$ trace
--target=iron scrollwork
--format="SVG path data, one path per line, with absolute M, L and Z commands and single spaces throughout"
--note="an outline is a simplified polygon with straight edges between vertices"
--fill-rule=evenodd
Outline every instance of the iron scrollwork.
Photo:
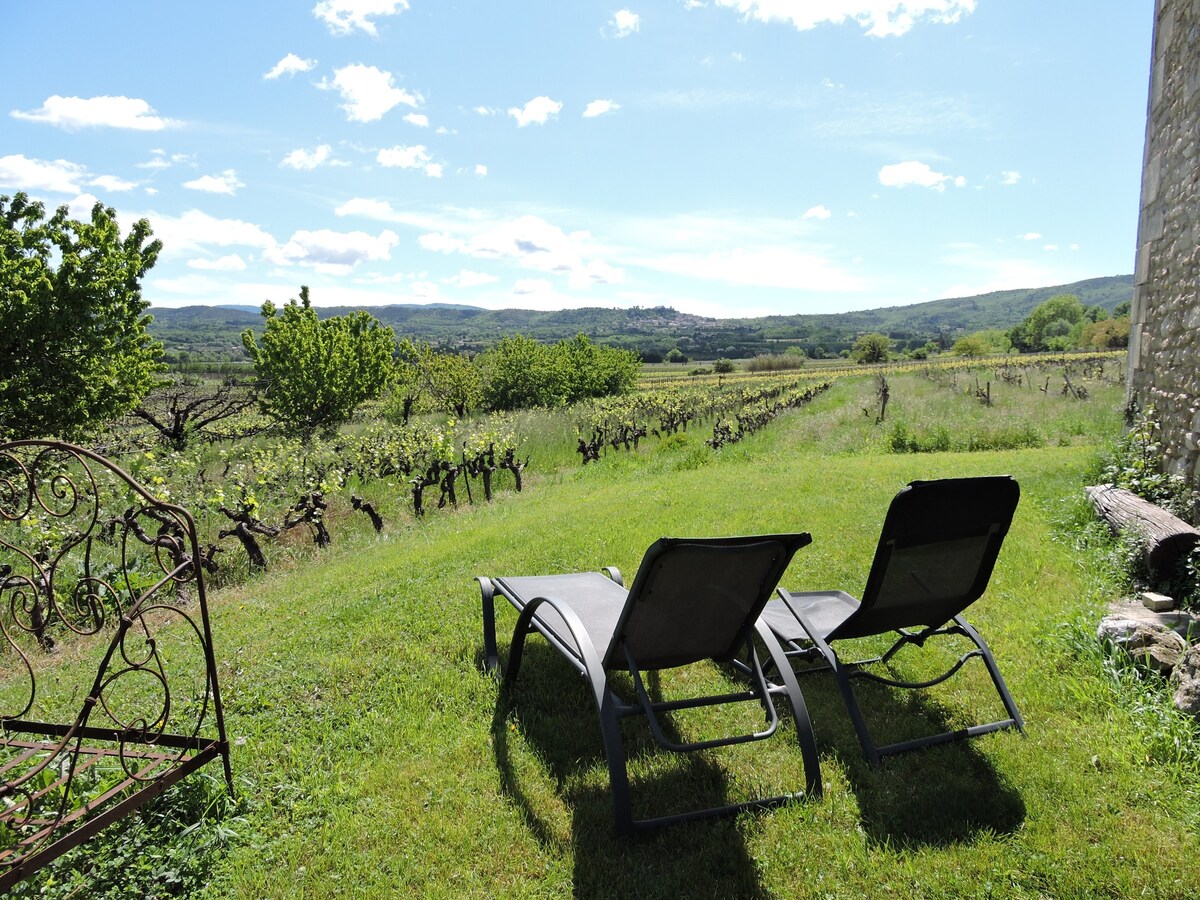
M 0 759 L 0 891 L 7 888 L 149 798 L 151 787 L 162 788 L 211 760 L 221 758 L 229 788 L 233 790 L 202 572 L 207 560 L 198 547 L 195 525 L 186 509 L 158 500 L 116 465 L 87 450 L 59 442 L 24 441 L 0 447 Z

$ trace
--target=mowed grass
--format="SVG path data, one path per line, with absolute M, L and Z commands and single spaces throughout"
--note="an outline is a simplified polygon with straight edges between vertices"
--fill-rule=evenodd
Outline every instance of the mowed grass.
M 1136 713 L 1112 704 L 1113 691 L 1096 656 L 1075 653 L 1078 635 L 1099 617 L 1107 585 L 1061 534 L 1061 522 L 1076 516 L 1095 447 L 1051 439 L 1043 450 L 883 455 L 867 440 L 882 430 L 861 413 L 874 387 L 851 379 L 744 442 L 713 454 L 695 433 L 665 449 L 606 456 L 600 463 L 532 478 L 528 491 L 384 535 L 349 538 L 318 558 L 215 595 L 213 627 L 241 805 L 236 838 L 213 862 L 208 893 L 211 897 L 879 897 L 1194 897 L 1199 891 L 1200 776 L 1187 764 L 1156 765 Z M 594 706 L 581 678 L 537 638 L 530 639 L 519 683 L 507 693 L 481 669 L 482 631 L 477 575 L 552 573 L 617 566 L 631 578 L 646 547 L 658 537 L 809 530 L 815 543 L 799 552 L 783 582 L 794 589 L 861 589 L 889 498 L 910 479 L 1010 473 L 1022 484 L 1022 502 L 988 592 L 968 616 L 989 640 L 1027 722 L 1027 735 L 1006 732 L 895 758 L 874 770 L 866 766 L 835 687 L 819 675 L 801 681 L 817 734 L 826 793 L 768 812 L 680 826 L 627 841 L 613 837 L 607 773 Z M 645 815 L 800 789 L 804 782 L 799 750 L 786 724 L 772 741 L 679 757 L 660 751 L 638 723 L 626 723 L 636 815 Z M 903 739 L 917 729 L 965 725 L 1000 711 L 981 667 L 915 700 L 883 689 L 863 691 L 865 709 L 880 740 Z M 662 693 L 672 697 L 732 686 L 737 679 L 713 664 L 662 673 Z M 676 720 L 680 733 L 693 739 L 760 724 L 747 712 L 692 712 Z M 501 651 L 506 652 L 515 614 L 500 610 Z M 926 661 L 905 658 L 898 667 L 912 676 L 929 670 Z M 1113 432 L 1115 418 L 1105 412 L 1092 437 Z M 857 444 L 843 434 L 852 424 L 862 437 Z
M 1061 625 L 1095 614 L 1097 601 L 1070 548 L 1050 539 L 1063 504 L 1073 502 L 1090 454 L 1075 448 L 985 454 L 812 458 L 777 447 L 693 469 L 651 471 L 632 481 L 618 467 L 595 467 L 531 497 L 511 498 L 469 515 L 441 517 L 421 530 L 333 554 L 319 569 L 266 579 L 221 598 L 215 622 L 235 765 L 251 803 L 246 834 L 214 872 L 213 896 L 883 896 L 1194 896 L 1197 786 L 1183 772 L 1147 765 L 1138 731 L 1128 715 L 1104 703 L 1099 672 L 1083 669 L 1059 635 Z M 833 685 L 816 677 L 803 682 L 820 743 L 826 795 L 761 815 L 687 825 L 629 842 L 615 839 L 597 720 L 583 683 L 562 661 L 535 641 L 516 689 L 508 697 L 480 670 L 481 618 L 473 575 L 582 570 L 613 563 L 632 574 L 645 546 L 659 536 L 805 529 L 816 539 L 794 562 L 785 581 L 794 587 L 861 586 L 886 502 L 910 479 L 997 472 L 1017 475 L 1025 495 L 990 591 L 971 617 L 989 638 L 1028 721 L 1028 735 L 1003 733 L 866 767 Z M 804 782 L 792 737 L 680 759 L 657 750 L 640 729 L 629 727 L 635 799 L 642 814 L 796 788 Z M 922 702 L 869 691 L 868 708 L 882 735 L 904 733 L 909 720 L 956 724 L 997 707 L 987 683 L 975 676 Z M 663 674 L 663 691 L 694 691 L 730 681 L 715 665 Z M 695 714 L 679 727 L 698 737 L 729 722 Z

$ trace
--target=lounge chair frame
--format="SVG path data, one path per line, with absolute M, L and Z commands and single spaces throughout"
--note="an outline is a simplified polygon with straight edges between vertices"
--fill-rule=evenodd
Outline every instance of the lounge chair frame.
M 207 558 L 201 553 L 193 520 L 185 509 L 157 499 L 120 468 L 91 451 L 58 441 L 17 441 L 0 446 L 0 671 L 5 691 L 0 710 L 0 820 L 6 840 L 0 839 L 0 894 L 209 763 L 220 759 L 228 791 L 233 792 L 229 742 L 226 737 L 203 575 Z M 83 642 L 80 653 L 101 657 L 97 669 L 64 663 L 48 667 L 46 653 L 69 642 Z M 73 710 L 72 714 L 51 718 L 42 712 Z
M 884 757 L 1006 729 L 1024 730 L 1024 721 L 985 640 L 960 612 L 984 594 L 1020 495 L 1014 479 L 993 476 L 912 483 L 898 494 L 890 507 L 861 602 L 842 591 L 790 593 L 780 587 L 765 616 L 790 660 L 809 664 L 793 669 L 799 676 L 832 671 L 868 763 L 878 765 Z M 897 688 L 921 690 L 946 682 L 974 658 L 982 660 L 1006 713 L 1002 719 L 880 746 L 875 743 L 852 686 L 858 678 Z M 952 501 L 975 506 L 957 509 L 951 518 L 968 523 L 971 538 L 981 543 L 973 579 L 957 596 L 931 603 L 931 609 L 889 610 L 883 602 L 894 558 L 902 560 L 904 550 L 955 538 L 954 523 L 942 528 L 925 522 L 924 534 L 912 540 L 906 533 L 914 516 L 928 516 L 938 503 Z M 923 647 L 931 639 L 952 636 L 964 638 L 972 645 L 942 673 L 928 680 L 914 681 L 881 674 L 871 668 L 886 667 L 904 647 Z M 898 637 L 882 655 L 844 661 L 834 646 L 839 641 L 890 633 Z M 845 617 L 831 628 L 829 618 L 819 622 L 821 608 L 840 607 Z M 800 628 L 799 634 L 785 627 L 779 613 L 783 608 Z M 913 570 L 910 578 L 920 585 L 920 576 Z
M 780 720 L 775 703 L 786 702 L 796 728 L 805 769 L 804 796 L 818 796 L 821 792 L 819 764 L 808 711 L 782 647 L 757 616 L 794 551 L 812 540 L 807 534 L 725 539 L 724 544 L 778 541 L 783 558 L 761 598 L 756 600 L 744 626 L 734 637 L 723 658 L 743 657 L 750 674 L 750 687 L 743 691 L 668 701 L 652 701 L 644 684 L 642 671 L 673 667 L 665 665 L 642 666 L 621 631 L 655 564 L 675 547 L 706 543 L 720 544 L 722 539 L 662 539 L 648 550 L 632 587 L 624 599 L 624 611 L 610 645 L 600 648 L 568 598 L 547 593 L 528 596 L 522 588 L 521 579 L 478 577 L 482 600 L 486 670 L 498 675 L 502 671 L 496 639 L 495 597 L 498 593 L 519 612 L 503 677 L 504 686 L 512 686 L 519 672 L 526 636 L 537 632 L 587 680 L 600 717 L 602 742 L 610 777 L 615 831 L 620 835 L 701 819 L 778 806 L 800 795 L 788 794 L 644 819 L 633 818 L 626 758 L 619 721 L 630 716 L 645 716 L 655 742 L 670 752 L 683 753 L 767 739 L 777 732 Z M 744 702 L 758 702 L 766 714 L 766 727 L 759 731 L 692 742 L 678 742 L 667 738 L 659 716 L 673 711 Z M 617 670 L 630 672 L 637 700 L 628 703 L 613 690 L 607 672 Z M 775 683 L 767 679 L 753 640 L 757 635 L 782 678 Z M 608 567 L 591 575 L 612 585 L 615 598 L 624 584 L 618 569 Z M 542 607 L 549 607 L 562 618 L 557 630 L 548 623 Z M 551 587 L 559 575 L 535 579 Z

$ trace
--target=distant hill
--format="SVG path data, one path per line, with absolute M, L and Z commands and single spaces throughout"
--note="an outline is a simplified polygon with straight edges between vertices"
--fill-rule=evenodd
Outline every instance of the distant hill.
M 542 311 L 512 309 L 496 310 L 448 304 L 372 306 L 367 310 L 402 336 L 410 336 L 445 348 L 478 351 L 507 335 L 520 333 L 544 341 L 557 341 L 583 333 L 601 343 L 633 349 L 651 355 L 677 347 L 696 358 L 740 358 L 793 346 L 835 353 L 847 347 L 862 333 L 883 332 L 903 346 L 920 346 L 930 340 L 950 342 L 964 334 L 990 328 L 1008 329 L 1022 320 L 1034 307 L 1056 294 L 1077 294 L 1085 306 L 1100 306 L 1110 311 L 1120 302 L 1132 300 L 1133 276 L 1124 274 L 1043 288 L 1014 290 L 845 313 L 718 319 L 682 313 L 668 307 L 618 309 L 594 308 Z M 240 334 L 246 327 L 260 332 L 263 319 L 249 307 L 151 308 L 154 319 L 150 329 L 172 355 L 182 351 L 212 359 L 244 358 Z M 351 308 L 319 307 L 321 317 L 351 313 Z

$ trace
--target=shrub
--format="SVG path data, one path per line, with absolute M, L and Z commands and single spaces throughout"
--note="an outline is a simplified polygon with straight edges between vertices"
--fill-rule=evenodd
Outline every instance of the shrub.
M 769 372 L 794 370 L 803 368 L 806 362 L 806 358 L 796 354 L 787 353 L 783 354 L 769 354 L 757 356 L 747 362 L 746 367 L 749 372 Z
M 1138 416 L 1126 433 L 1109 447 L 1102 460 L 1100 480 L 1128 490 L 1146 500 L 1162 507 L 1194 524 L 1198 495 L 1185 477 L 1164 472 L 1159 425 L 1155 410 L 1151 407 Z
M 890 339 L 885 335 L 877 333 L 871 333 L 859 337 L 854 344 L 851 353 L 854 359 L 861 364 L 886 362 L 888 358 L 891 344 Z

